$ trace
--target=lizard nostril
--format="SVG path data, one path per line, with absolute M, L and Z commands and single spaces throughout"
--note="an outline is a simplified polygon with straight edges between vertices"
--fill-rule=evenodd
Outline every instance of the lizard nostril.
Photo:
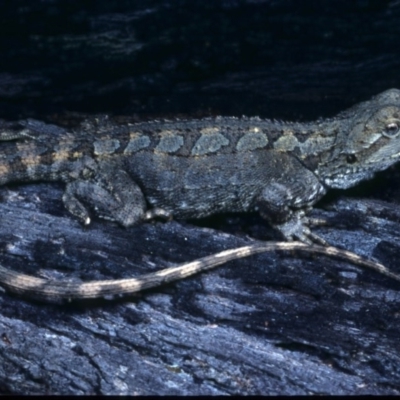
M 352 154 L 348 154 L 346 159 L 347 163 L 352 164 L 354 164 L 357 160 L 357 159 L 356 155 Z

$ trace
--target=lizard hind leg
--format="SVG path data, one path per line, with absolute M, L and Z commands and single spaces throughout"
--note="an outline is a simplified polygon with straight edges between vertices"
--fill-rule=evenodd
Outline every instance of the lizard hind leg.
M 99 179 L 84 180 L 80 179 L 67 183 L 63 199 L 64 204 L 68 211 L 86 225 L 90 223 L 90 216 L 88 207 L 94 210 L 95 214 L 102 218 L 118 222 L 122 226 L 129 227 L 147 218 L 146 203 L 143 193 L 139 187 L 128 175 L 124 170 L 114 170 L 99 174 Z

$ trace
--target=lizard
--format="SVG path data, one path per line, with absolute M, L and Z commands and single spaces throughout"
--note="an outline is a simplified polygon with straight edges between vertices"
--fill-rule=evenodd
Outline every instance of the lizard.
M 333 255 L 370 267 L 372 262 L 343 250 L 317 246 L 311 244 L 328 245 L 325 241 L 309 231 L 307 213 L 329 188 L 347 189 L 396 163 L 400 157 L 400 89 L 390 89 L 331 118 L 308 122 L 286 122 L 249 117 L 221 117 L 168 121 L 131 122 L 126 118 L 100 116 L 84 120 L 77 128 L 67 129 L 33 120 L 26 120 L 15 123 L 0 121 L 0 185 L 14 182 L 65 181 L 63 202 L 68 211 L 85 225 L 90 223 L 90 209 L 100 217 L 114 221 L 126 227 L 158 217 L 184 219 L 199 218 L 222 212 L 240 212 L 257 211 L 288 241 L 298 240 L 304 243 L 272 243 L 268 246 L 253 245 L 246 249 L 231 250 L 230 256 L 238 258 L 262 251 L 297 249 Z M 126 290 L 134 291 L 141 290 L 148 284 L 155 286 L 166 280 L 178 279 L 227 261 L 229 257 L 225 253 L 161 271 L 130 281 L 111 281 L 69 284 L 67 292 L 62 290 L 63 282 L 45 281 L 0 268 L 0 284 L 13 291 L 50 299 L 100 297 L 105 293 L 117 294 Z M 378 270 L 395 279 L 400 279 L 378 263 L 373 263 Z

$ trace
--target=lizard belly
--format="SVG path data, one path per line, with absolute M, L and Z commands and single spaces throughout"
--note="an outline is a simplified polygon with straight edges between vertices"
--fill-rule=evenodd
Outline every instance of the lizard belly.
M 137 154 L 129 160 L 129 173 L 141 188 L 149 204 L 153 207 L 158 207 L 170 212 L 177 218 L 197 218 L 220 212 L 239 212 L 251 210 L 255 198 L 261 191 L 265 179 L 259 180 L 263 173 L 263 165 L 259 161 L 259 157 L 254 153 L 242 154 L 240 158 L 230 154 L 223 154 L 204 157 L 181 157 L 162 154 Z

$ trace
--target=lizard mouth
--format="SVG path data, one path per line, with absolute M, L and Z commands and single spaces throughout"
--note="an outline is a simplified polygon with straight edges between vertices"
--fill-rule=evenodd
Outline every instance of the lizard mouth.
M 400 158 L 400 152 L 395 153 L 383 158 L 372 157 L 364 162 L 362 166 L 358 165 L 336 170 L 331 174 L 323 179 L 324 183 L 327 187 L 338 189 L 346 189 L 356 185 L 360 182 L 374 177 L 375 173 L 386 169 L 395 164 Z
M 371 168 L 372 169 L 364 169 L 359 171 L 355 171 L 351 173 L 338 173 L 334 175 L 328 177 L 324 179 L 324 183 L 327 187 L 337 189 L 347 189 L 357 184 L 361 181 L 368 179 L 371 179 L 374 175 L 375 170 Z

